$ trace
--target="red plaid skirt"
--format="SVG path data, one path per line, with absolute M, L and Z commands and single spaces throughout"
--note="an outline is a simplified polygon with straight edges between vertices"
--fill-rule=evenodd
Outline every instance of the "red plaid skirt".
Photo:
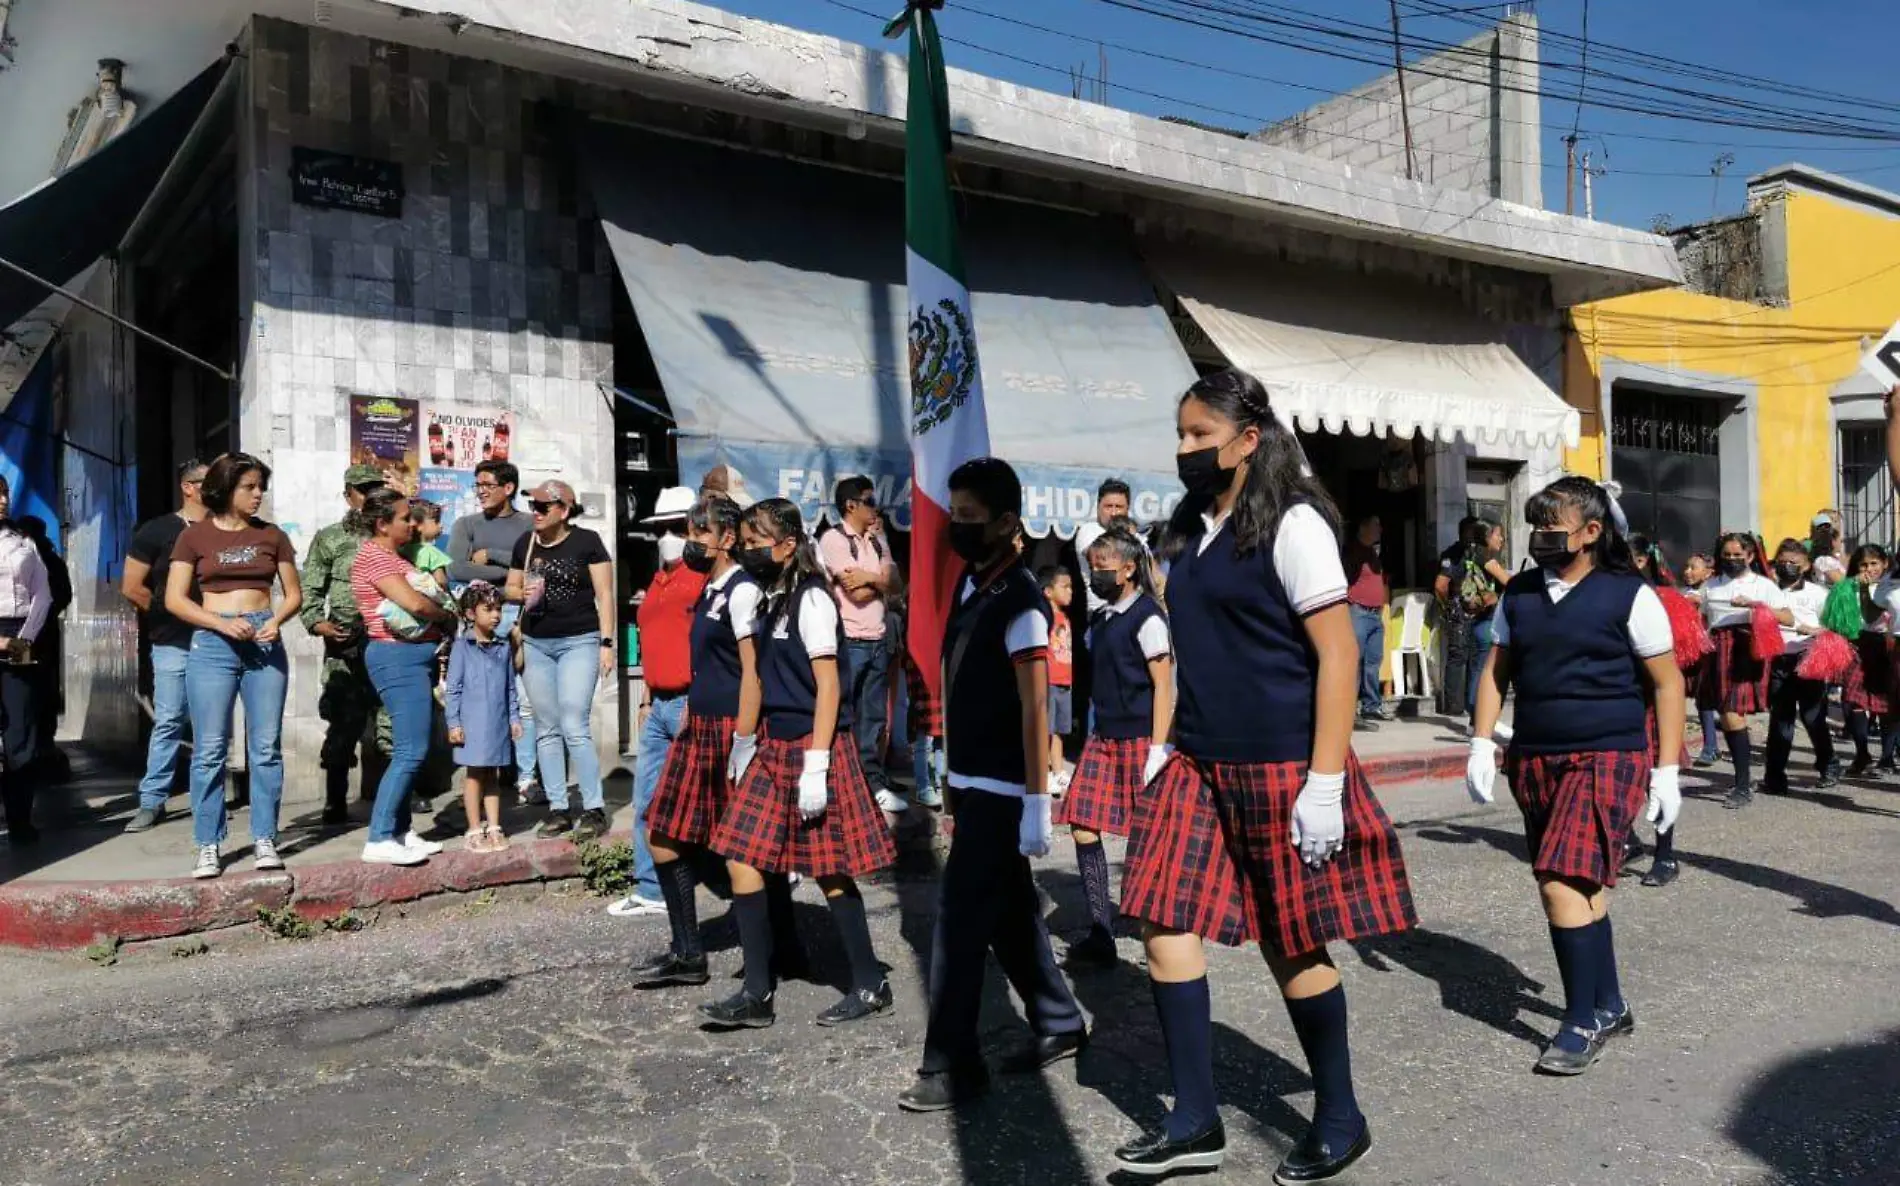
M 1894 653 L 1891 635 L 1866 631 L 1861 634 L 1856 643 L 1857 660 L 1844 677 L 1842 698 L 1845 708 L 1861 711 L 1877 717 L 1885 717 L 1893 711 Z
M 878 808 L 861 767 L 855 737 L 841 729 L 832 743 L 828 808 L 816 820 L 802 821 L 797 808 L 797 786 L 809 738 L 762 738 L 757 755 L 712 834 L 708 848 L 722 856 L 764 873 L 798 873 L 811 877 L 864 875 L 893 865 L 897 854 L 883 812 Z
M 1121 908 L 1124 915 L 1233 946 L 1256 940 L 1291 958 L 1333 943 L 1408 930 L 1417 923 L 1408 878 L 1395 829 L 1374 795 L 1355 756 L 1348 756 L 1345 799 L 1346 841 L 1343 850 L 1320 870 L 1307 869 L 1290 841 L 1293 805 L 1305 779 L 1306 763 L 1200 763 L 1177 753 L 1135 803 L 1125 867 Z
M 730 799 L 726 770 L 730 754 L 735 718 L 688 714 L 684 730 L 670 745 L 664 768 L 647 811 L 648 831 L 684 844 L 706 846 Z
M 1535 872 L 1576 879 L 1604 887 L 1615 886 L 1622 857 L 1623 843 L 1646 803 L 1651 765 L 1648 753 L 1607 751 L 1528 755 L 1513 749 L 1506 754 L 1504 773 L 1523 815 Z
M 1144 786 L 1142 777 L 1151 743 L 1148 738 L 1116 739 L 1090 736 L 1081 754 L 1066 794 L 1056 808 L 1055 823 L 1097 832 L 1127 836 L 1137 795 Z
M 1697 708 L 1747 716 L 1768 710 L 1770 665 L 1755 659 L 1750 648 L 1750 629 L 1746 626 L 1711 631 L 1716 650 L 1707 659 L 1708 667 L 1697 693 Z

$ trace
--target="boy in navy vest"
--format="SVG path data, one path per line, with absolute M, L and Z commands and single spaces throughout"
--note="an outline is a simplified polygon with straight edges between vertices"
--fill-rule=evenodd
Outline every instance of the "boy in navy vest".
M 968 567 L 959 579 L 943 646 L 949 803 L 956 825 L 942 880 L 930 962 L 928 1027 L 918 1080 L 898 1098 L 901 1108 L 918 1113 L 948 1109 L 984 1094 L 990 1080 L 979 1050 L 977 1030 L 986 954 L 990 950 L 1023 999 L 1035 1037 L 1004 1069 L 1031 1072 L 1079 1052 L 1088 1040 L 1085 1018 L 1055 963 L 1027 858 L 1047 854 L 1053 825 L 1046 784 L 1050 735 L 1046 703 L 1051 610 L 1018 551 L 1022 489 L 1015 471 L 1001 459 L 985 458 L 967 462 L 951 474 L 949 543 Z

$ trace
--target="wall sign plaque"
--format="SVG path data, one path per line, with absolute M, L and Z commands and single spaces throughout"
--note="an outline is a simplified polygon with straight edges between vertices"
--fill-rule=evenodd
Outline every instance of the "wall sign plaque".
M 291 172 L 293 201 L 310 206 L 351 211 L 392 219 L 401 219 L 404 194 L 402 166 L 397 163 L 293 146 Z

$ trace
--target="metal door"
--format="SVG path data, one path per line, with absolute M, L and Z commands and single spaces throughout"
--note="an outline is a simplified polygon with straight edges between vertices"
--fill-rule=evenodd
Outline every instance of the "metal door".
M 1713 550 L 1723 526 L 1721 521 L 1719 431 L 1726 410 L 1723 400 L 1669 395 L 1618 386 L 1614 389 L 1611 474 L 1623 486 L 1622 504 L 1634 532 L 1644 534 L 1660 545 L 1671 568 L 1677 571 L 1692 552 Z

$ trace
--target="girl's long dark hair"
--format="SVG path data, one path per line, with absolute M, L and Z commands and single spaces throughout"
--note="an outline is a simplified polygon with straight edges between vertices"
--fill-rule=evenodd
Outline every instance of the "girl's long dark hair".
M 1601 524 L 1602 531 L 1592 549 L 1594 568 L 1610 572 L 1627 573 L 1634 571 L 1630 540 L 1617 527 L 1611 510 L 1609 493 L 1595 481 L 1577 476 L 1568 476 L 1554 481 L 1528 499 L 1525 508 L 1525 521 L 1535 529 L 1550 529 L 1558 527 L 1565 509 L 1576 508 L 1584 525 L 1594 520 Z
M 801 511 L 796 504 L 783 498 L 770 498 L 754 504 L 744 515 L 743 523 L 776 542 L 795 539 L 797 544 L 793 557 L 771 587 L 764 589 L 770 614 L 774 616 L 787 612 L 794 592 L 808 580 L 823 580 L 823 570 L 812 542 L 805 534 Z
M 1650 562 L 1647 571 L 1642 573 L 1650 585 L 1658 587 L 1674 587 L 1678 582 L 1669 567 L 1661 547 L 1647 536 L 1639 533 L 1632 533 L 1627 540 L 1633 556 L 1646 556 Z
M 384 486 L 371 491 L 366 497 L 360 510 L 350 512 L 345 521 L 354 531 L 366 537 L 373 536 L 377 527 L 397 519 L 396 505 L 407 500 L 408 495 L 393 487 Z
M 733 552 L 738 550 L 737 537 L 742 515 L 739 505 L 727 496 L 716 494 L 709 494 L 701 497 L 688 512 L 687 523 L 689 529 L 702 532 L 710 532 L 716 536 L 730 533 L 734 537 Z
M 1163 603 L 1153 581 L 1148 555 L 1139 538 L 1132 530 L 1121 526 L 1116 526 L 1109 529 L 1089 546 L 1088 552 L 1092 554 L 1099 550 L 1112 555 L 1117 564 L 1127 564 L 1133 567 L 1137 589 L 1159 605 Z
M 1233 508 L 1233 528 L 1238 552 L 1243 555 L 1270 544 L 1286 511 L 1302 501 L 1313 506 L 1337 536 L 1340 520 L 1339 511 L 1321 483 L 1308 472 L 1297 438 L 1273 414 L 1267 389 L 1255 376 L 1234 367 L 1198 379 L 1181 397 L 1180 405 L 1195 399 L 1240 431 L 1252 426 L 1259 431 L 1260 445 L 1246 464 L 1246 476 Z M 1182 553 L 1189 539 L 1201 533 L 1201 517 L 1213 503 L 1213 497 L 1190 494 L 1177 506 L 1163 540 L 1162 556 L 1171 562 Z

